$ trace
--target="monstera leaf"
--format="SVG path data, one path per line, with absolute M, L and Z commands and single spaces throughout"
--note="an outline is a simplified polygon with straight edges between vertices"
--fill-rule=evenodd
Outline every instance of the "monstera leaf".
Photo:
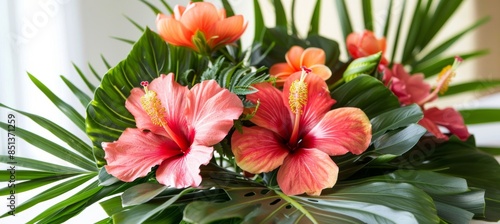
M 202 71 L 206 68 L 208 63 L 206 59 L 201 58 L 188 49 L 175 47 L 167 45 L 157 34 L 148 29 L 146 29 L 143 35 L 134 45 L 132 50 L 126 59 L 122 61 L 116 66 L 108 71 L 104 76 L 100 85 L 95 92 L 94 98 L 87 108 L 86 131 L 92 141 L 94 154 L 97 164 L 100 166 L 104 165 L 103 152 L 101 145 L 102 142 L 111 142 L 117 139 L 126 128 L 135 127 L 135 120 L 125 107 L 125 102 L 131 91 L 134 87 L 139 87 L 141 81 L 150 81 L 162 74 L 173 72 L 176 76 L 178 82 L 186 84 L 191 74 L 196 74 L 199 78 Z

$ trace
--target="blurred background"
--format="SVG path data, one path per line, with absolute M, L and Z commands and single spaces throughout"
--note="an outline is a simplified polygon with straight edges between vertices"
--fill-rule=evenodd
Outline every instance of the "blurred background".
M 74 126 L 37 88 L 28 77 L 27 72 L 31 73 L 65 101 L 72 105 L 83 114 L 85 110 L 65 85 L 59 76 L 63 75 L 79 86 L 85 86 L 73 67 L 72 63 L 80 67 L 84 74 L 92 74 L 87 65 L 89 62 L 101 75 L 107 71 L 101 59 L 101 54 L 113 66 L 126 57 L 132 46 L 111 37 L 119 37 L 136 41 L 142 34 L 124 17 L 126 16 L 155 31 L 155 15 L 146 5 L 137 0 L 26 0 L 22 1 L 2 0 L 0 6 L 0 102 L 11 107 L 39 115 L 55 122 L 66 128 L 81 138 L 86 139 L 86 135 Z M 458 69 L 454 83 L 477 79 L 500 79 L 500 8 L 500 0 L 464 0 L 458 11 L 433 42 L 437 43 L 487 15 L 492 18 L 489 22 L 463 38 L 449 50 L 449 55 L 458 54 L 477 49 L 489 49 L 490 53 L 485 56 L 467 61 Z M 436 102 L 440 106 L 453 106 L 457 108 L 500 107 L 500 95 L 497 88 L 485 92 L 461 95 Z M 341 59 L 347 58 L 344 47 L 334 1 L 323 1 L 320 34 L 338 41 L 341 45 Z M 482 146 L 500 146 L 500 123 L 494 124 L 469 126 L 470 132 L 475 134 L 478 144 Z M 249 46 L 253 36 L 253 6 L 250 0 L 230 0 L 237 14 L 243 14 L 249 23 L 247 31 L 242 39 L 244 46 Z M 295 14 L 299 32 L 306 34 L 314 5 L 309 0 L 298 0 Z M 17 126 L 50 138 L 50 133 L 13 111 L 2 109 L 0 113 L 0 121 L 6 122 L 8 114 L 15 114 Z M 48 161 L 57 161 L 55 157 L 36 149 L 18 138 L 16 156 L 42 158 Z M 107 217 L 97 204 L 70 221 L 74 223 L 92 223 Z M 347 1 L 352 12 L 351 17 L 355 31 L 362 31 L 361 1 Z M 35 208 L 0 221 L 4 223 L 24 223 L 42 210 Z M 372 3 L 375 9 L 374 18 L 381 21 L 385 21 L 387 0 L 377 0 Z M 261 0 L 266 26 L 273 26 L 274 20 L 271 1 Z M 42 191 L 37 191 L 30 193 L 17 195 L 19 204 Z M 401 12 L 401 7 L 396 0 L 392 17 L 397 18 Z M 6 138 L 0 138 L 1 154 L 6 155 Z M 166 0 L 171 5 L 179 4 L 186 5 L 188 0 Z M 41 207 L 48 207 L 56 202 L 52 200 L 43 203 Z M 282 0 L 286 9 L 290 6 L 292 0 Z M 407 2 L 409 10 L 416 1 L 412 0 Z M 6 208 L 2 205 L 0 210 L 2 214 L 6 212 Z M 0 136 L 6 136 L 6 131 L 0 130 Z M 92 77 L 88 78 L 97 85 L 97 81 Z M 65 145 L 56 138 L 54 142 Z M 210 1 L 220 6 L 219 1 Z M 391 33 L 387 38 L 390 43 Z M 386 52 L 392 52 L 391 47 Z

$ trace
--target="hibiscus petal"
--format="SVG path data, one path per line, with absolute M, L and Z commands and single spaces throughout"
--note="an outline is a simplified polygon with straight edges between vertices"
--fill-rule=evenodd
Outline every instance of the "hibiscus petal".
M 183 155 L 179 155 L 168 159 L 163 162 L 158 168 L 156 172 L 156 177 L 159 183 L 177 188 L 196 187 L 200 185 L 202 179 L 200 175 L 200 165 L 207 165 L 212 157 L 213 147 L 210 147 L 198 145 L 192 145 L 189 152 Z
M 307 102 L 305 106 L 301 115 L 300 122 L 300 131 L 299 136 L 310 131 L 321 119 L 330 109 L 335 102 L 331 97 L 329 93 L 328 88 L 324 80 L 323 80 L 318 76 L 312 73 L 306 76 L 305 81 L 307 83 L 308 93 L 308 97 Z M 290 87 L 293 82 L 300 79 L 301 73 L 294 73 L 287 79 L 284 85 L 282 98 L 283 102 L 290 111 L 289 99 L 290 91 Z
M 470 135 L 468 131 L 467 127 L 464 122 L 463 118 L 459 112 L 452 108 L 446 108 L 442 110 L 434 107 L 424 111 L 424 117 L 439 125 L 440 125 L 446 128 L 453 134 L 454 134 L 464 141 L 467 140 Z
M 331 70 L 326 66 L 321 64 L 317 64 L 310 67 L 308 68 L 312 70 L 312 73 L 318 75 L 321 79 L 326 80 L 330 78 L 332 74 Z
M 139 88 L 133 88 L 130 95 L 125 102 L 125 106 L 130 113 L 134 116 L 136 123 L 137 128 L 144 130 L 148 130 L 154 133 L 159 135 L 168 136 L 166 132 L 163 127 L 156 125 L 151 122 L 151 118 L 149 116 L 142 107 L 140 98 L 145 94 L 143 89 Z
M 181 85 L 174 81 L 174 75 L 171 73 L 167 75 L 162 75 L 151 82 L 148 86 L 149 90 L 155 91 L 162 104 L 165 109 L 165 119 L 169 128 L 176 133 L 183 133 L 178 136 L 184 136 L 186 141 L 189 142 L 187 138 L 189 135 L 189 130 L 187 129 L 187 125 L 185 112 L 188 101 L 187 102 L 186 98 L 189 92 L 188 88 Z
M 233 121 L 239 117 L 243 111 L 243 105 L 238 96 L 221 87 L 213 80 L 208 80 L 196 85 L 190 90 L 190 94 L 188 96 L 189 103 L 185 113 L 188 122 L 195 130 L 195 141 L 202 145 L 211 146 L 221 141 L 227 134 L 230 129 L 233 125 Z
M 278 134 L 283 138 L 287 138 L 291 135 L 292 125 L 290 110 L 283 104 L 282 93 L 277 89 L 268 83 L 261 83 L 254 86 L 259 92 L 247 95 L 247 99 L 256 104 L 260 100 L 260 105 L 254 117 L 250 121 L 259 126 L 270 130 Z
M 144 132 L 138 129 L 127 128 L 122 134 L 118 140 L 111 143 L 103 143 L 102 145 L 105 152 L 105 158 L 108 164 L 104 166 L 107 172 L 112 175 L 123 181 L 130 182 L 137 178 L 145 176 L 150 172 L 151 168 L 165 160 L 181 153 L 177 145 L 171 140 L 163 136 L 157 135 L 150 132 Z
M 174 17 L 176 20 L 180 20 L 181 18 L 181 17 L 186 9 L 186 7 L 180 5 L 176 5 L 174 8 Z
M 191 40 L 194 33 L 190 31 L 181 23 L 173 18 L 159 18 L 156 23 L 158 32 L 161 37 L 167 42 L 173 45 L 180 46 L 189 47 L 194 49 L 195 47 Z
M 323 189 L 333 187 L 337 180 L 339 170 L 337 166 L 326 153 L 316 149 L 301 148 L 288 155 L 285 159 L 283 164 L 280 168 L 277 175 L 277 180 L 282 192 L 288 195 L 296 195 L 306 193 L 309 195 L 320 195 Z
M 292 46 L 287 53 L 286 52 L 285 58 L 287 62 L 294 70 L 295 71 L 300 71 L 301 69 L 301 56 L 304 51 L 304 50 L 302 47 L 298 46 Z
M 371 124 L 368 118 L 363 111 L 358 108 L 353 108 L 345 107 L 343 108 L 335 109 L 325 114 L 325 115 L 321 120 L 303 139 L 302 146 L 309 148 L 316 148 L 332 156 L 338 155 L 342 155 L 348 152 L 355 154 L 360 154 L 366 150 L 370 143 L 371 139 Z
M 232 150 L 238 165 L 244 170 L 251 173 L 259 173 L 272 171 L 281 165 L 284 159 L 289 153 L 288 148 L 282 143 L 285 141 L 273 132 L 264 128 L 255 126 L 253 127 L 243 127 L 243 133 L 236 131 L 233 133 L 231 141 Z
M 300 60 L 300 64 L 309 68 L 313 66 L 318 64 L 323 65 L 325 64 L 326 56 L 324 50 L 323 50 L 319 48 L 312 47 L 308 47 L 310 48 L 305 49 L 302 54 Z
M 242 15 L 237 15 L 222 20 L 215 23 L 208 33 L 206 37 L 211 40 L 210 44 L 212 48 L 216 47 L 217 45 L 224 44 L 232 43 L 241 37 L 246 28 L 246 24 L 244 24 L 244 19 Z
M 193 33 L 199 30 L 204 33 L 208 33 L 212 27 L 219 19 L 219 13 L 217 9 L 213 4 L 206 2 L 196 2 L 194 3 L 190 3 L 184 12 L 180 21 L 185 27 Z
M 433 134 L 436 138 L 446 140 L 450 139 L 447 137 L 449 136 L 444 135 L 440 130 L 438 126 L 431 120 L 427 118 L 426 119 L 424 114 L 424 118 L 423 118 L 417 123 L 427 129 L 427 131 L 428 131 Z

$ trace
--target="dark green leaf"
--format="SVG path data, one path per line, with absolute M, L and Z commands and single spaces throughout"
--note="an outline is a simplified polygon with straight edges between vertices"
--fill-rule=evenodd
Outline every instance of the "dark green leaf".
M 286 14 L 282 4 L 281 0 L 273 0 L 275 12 L 275 25 L 278 26 L 286 27 L 288 26 Z
M 94 176 L 94 173 L 89 175 L 83 175 L 70 180 L 66 181 L 48 189 L 24 202 L 16 207 L 16 213 L 18 213 L 36 205 L 44 201 L 54 198 L 71 190 L 83 184 Z M 5 214 L 1 217 L 4 217 L 8 214 Z
M 418 0 L 417 4 L 415 7 L 410 25 L 410 27 L 408 31 L 406 42 L 405 41 L 402 57 L 402 63 L 404 64 L 408 63 L 409 60 L 411 60 L 415 50 L 415 46 L 417 45 L 417 39 L 421 30 L 420 31 L 421 25 L 422 23 L 425 18 L 424 9 L 425 6 L 422 6 L 422 0 Z
M 6 170 L 1 170 L 0 173 L 0 181 L 4 182 L 8 182 L 9 180 L 14 179 L 17 181 L 34 179 L 46 177 L 55 176 L 62 174 L 68 174 L 66 173 L 61 173 L 45 172 L 41 171 L 21 170 L 16 170 L 16 167 L 12 168 L 8 166 Z
M 169 187 L 161 184 L 151 183 L 144 183 L 132 187 L 126 190 L 122 195 L 122 205 L 125 207 L 136 205 L 139 205 L 149 201 L 161 193 Z
M 6 187 L 0 189 L 0 196 L 2 196 L 12 194 L 11 191 L 15 191 L 15 195 L 16 194 L 28 191 L 49 184 L 53 183 L 59 180 L 65 179 L 79 174 L 58 174 L 60 175 L 45 177 L 30 180 L 24 181 L 20 183 L 17 182 L 9 184 L 6 184 Z
M 67 149 L 44 138 L 40 136 L 26 130 L 16 127 L 16 135 L 32 145 L 42 150 L 70 163 L 74 165 L 90 171 L 95 171 L 96 167 L 94 163 L 87 159 Z M 7 130 L 7 124 L 0 121 L 1 128 Z
M 371 0 L 362 0 L 363 16 L 364 26 L 365 30 L 375 31 L 374 30 L 373 23 L 372 8 L 371 4 Z
M 139 0 L 146 5 L 152 10 L 155 15 L 159 15 L 157 14 L 161 13 L 161 9 L 160 11 L 157 7 L 150 3 L 145 0 Z
M 76 70 L 80 77 L 84 82 L 91 92 L 93 92 L 94 91 L 96 87 L 86 78 L 86 76 L 76 64 L 72 63 L 73 66 L 75 70 Z
M 399 108 L 400 105 L 398 100 L 389 89 L 384 86 L 380 81 L 373 77 L 364 75 L 361 75 L 353 80 L 340 86 L 331 92 L 331 97 L 337 101 L 333 108 L 346 107 L 357 107 L 363 110 L 369 118 L 373 118 L 380 114 L 393 109 Z
M 292 13 L 291 20 L 291 26 L 292 34 L 294 35 L 298 35 L 298 32 L 296 27 L 295 18 L 295 5 L 296 1 L 294 0 L 292 0 L 291 7 L 291 15 Z
M 61 78 L 68 87 L 79 100 L 81 104 L 85 107 L 86 107 L 91 100 L 91 98 L 85 93 L 77 87 L 70 81 L 63 76 L 60 76 Z
M 102 186 L 109 186 L 115 183 L 120 181 L 120 180 L 108 173 L 104 167 L 103 167 L 99 169 L 98 179 L 99 181 L 99 185 Z
M 425 47 L 435 36 L 439 32 L 443 26 L 448 21 L 458 8 L 462 2 L 462 0 L 451 0 L 447 1 L 439 1 L 434 11 L 428 14 L 431 16 L 428 20 L 430 26 L 419 35 L 423 39 L 419 42 L 419 46 Z
M 316 4 L 315 5 L 314 10 L 311 17 L 310 25 L 308 33 L 308 37 L 310 35 L 317 35 L 319 34 L 320 20 L 321 4 L 321 0 L 316 0 Z
M 474 188 L 469 189 L 471 190 L 457 194 L 446 194 L 432 195 L 434 201 L 447 204 L 455 207 L 460 208 L 477 215 L 477 216 L 482 217 L 484 216 L 485 200 L 485 190 Z
M 125 43 L 133 45 L 135 42 L 134 40 L 127 39 L 119 37 L 114 37 L 112 36 L 111 38 L 121 41 Z
M 130 22 L 138 29 L 142 32 L 144 32 L 144 30 L 143 26 L 140 25 L 132 19 L 130 17 L 126 16 L 124 17 Z
M 113 197 L 104 201 L 100 202 L 101 207 L 103 208 L 108 216 L 112 216 L 114 214 L 119 212 L 123 210 L 122 202 L 121 200 L 121 196 L 117 196 Z
M 336 0 L 336 6 L 339 18 L 339 21 L 341 25 L 343 37 L 344 42 L 346 40 L 348 35 L 353 32 L 352 26 L 351 23 L 349 16 L 349 11 L 348 11 L 344 0 Z M 346 52 L 347 50 L 347 45 L 346 47 Z
M 93 161 L 94 159 L 90 146 L 82 140 L 64 128 L 47 119 L 37 115 L 18 110 L 12 108 L 7 106 L 0 103 L 0 107 L 4 107 L 17 112 L 29 118 L 36 123 L 42 127 L 49 131 L 61 140 L 74 149 L 86 158 Z
M 420 73 L 424 73 L 425 77 L 427 78 L 438 74 L 444 67 L 448 65 L 452 65 L 455 59 L 455 55 L 451 57 L 443 58 L 432 60 L 426 63 L 423 63 L 413 68 L 412 69 L 411 74 Z M 490 52 L 487 50 L 478 50 L 476 51 L 458 55 L 464 60 L 484 55 Z
M 164 6 L 169 12 L 171 14 L 173 14 L 174 13 L 172 7 L 165 1 L 167 0 L 160 0 Z
M 388 8 L 386 13 L 387 13 L 386 17 L 385 22 L 382 29 L 383 31 L 383 36 L 386 37 L 388 36 L 388 31 L 390 26 L 392 11 L 393 4 L 393 0 L 390 0 L 388 4 Z
M 440 201 L 435 201 L 434 203 L 438 211 L 438 213 L 439 217 L 443 219 L 449 223 L 470 223 L 474 215 L 474 213 L 472 213 L 464 209 L 459 208 L 451 205 L 439 202 Z
M 406 4 L 407 1 L 402 1 L 402 5 L 403 3 L 401 10 L 398 24 L 396 32 L 396 35 L 394 39 L 393 48 L 392 55 L 391 53 L 390 67 L 392 67 L 392 64 L 395 63 L 395 58 L 399 44 L 399 38 L 402 32 L 401 33 L 401 28 L 403 23 L 403 19 L 405 14 Z
M 16 166 L 28 168 L 45 171 L 49 172 L 60 173 L 81 173 L 85 172 L 85 171 L 77 169 L 70 167 L 53 164 L 42 161 L 30 159 L 31 158 L 15 157 L 14 156 L 15 163 L 16 161 Z M 8 163 L 13 161 L 9 156 L 5 155 L 0 155 L 0 162 L 3 163 Z
M 485 90 L 490 88 L 499 87 L 500 85 L 500 80 L 476 80 L 478 81 L 473 81 L 459 84 L 451 86 L 450 85 L 448 89 L 441 97 L 449 96 L 453 95 L 467 92 L 472 91 L 478 91 Z
M 32 82 L 50 99 L 57 107 L 59 109 L 73 122 L 83 131 L 85 131 L 85 121 L 83 117 L 71 106 L 62 100 L 57 96 L 48 88 L 41 82 L 32 75 L 29 72 L 28 75 Z
M 477 148 L 484 152 L 488 153 L 488 154 L 497 156 L 500 155 L 500 148 L 498 147 L 479 147 Z
M 101 77 L 100 76 L 92 66 L 89 62 L 88 65 L 88 66 L 91 71 L 96 79 L 100 82 L 101 81 Z
M 463 118 L 464 118 L 465 124 L 469 125 L 472 124 L 478 124 L 494 122 L 500 122 L 500 109 L 494 108 L 490 108 L 492 109 L 477 109 L 461 110 L 459 111 Z
M 423 118 L 423 114 L 419 106 L 413 103 L 412 105 L 395 109 L 384 113 L 379 115 L 375 117 L 370 121 L 372 125 L 372 139 L 376 139 L 386 132 L 390 130 L 394 130 L 401 127 L 405 127 L 411 124 L 416 123 Z
M 108 70 L 111 68 L 110 64 L 109 64 L 103 55 L 101 53 L 101 59 Z
M 382 154 L 401 155 L 403 154 L 412 148 L 426 132 L 427 130 L 421 126 L 417 124 L 410 124 L 405 128 L 401 130 L 394 130 L 387 133 L 376 139 L 373 143 L 375 147 L 375 151 Z
M 263 37 L 266 29 L 264 23 L 263 15 L 261 10 L 260 3 L 257 1 L 259 0 L 253 0 L 254 10 L 254 18 L 255 26 L 253 43 L 262 42 Z

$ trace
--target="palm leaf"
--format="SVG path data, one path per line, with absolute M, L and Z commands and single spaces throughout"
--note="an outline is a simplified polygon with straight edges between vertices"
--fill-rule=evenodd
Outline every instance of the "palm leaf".
M 60 76 L 63 81 L 73 93 L 79 100 L 81 104 L 85 107 L 86 107 L 91 100 L 91 98 L 85 93 L 73 84 L 73 83 L 63 76 Z

